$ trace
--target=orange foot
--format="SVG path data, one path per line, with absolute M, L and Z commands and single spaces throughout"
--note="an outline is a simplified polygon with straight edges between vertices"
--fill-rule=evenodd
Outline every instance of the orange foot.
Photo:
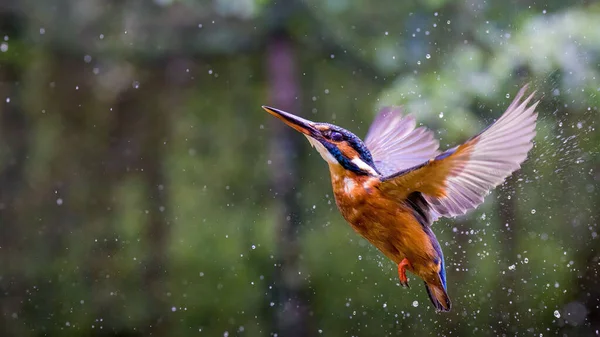
M 400 283 L 403 287 L 409 287 L 408 280 L 406 275 L 406 271 L 407 267 L 411 271 L 412 267 L 408 259 L 404 258 L 398 265 L 398 271 Z

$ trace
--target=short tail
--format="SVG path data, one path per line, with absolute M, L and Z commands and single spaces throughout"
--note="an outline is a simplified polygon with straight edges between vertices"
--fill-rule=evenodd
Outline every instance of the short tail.
M 445 312 L 449 312 L 451 309 L 451 302 L 448 295 L 440 281 L 438 284 L 430 283 L 425 282 L 425 286 L 429 297 L 433 305 L 437 311 Z

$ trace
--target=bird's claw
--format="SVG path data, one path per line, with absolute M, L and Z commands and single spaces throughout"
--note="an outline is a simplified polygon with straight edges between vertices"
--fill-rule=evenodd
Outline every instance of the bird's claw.
M 409 261 L 405 258 L 398 264 L 398 271 L 400 283 L 401 286 L 410 288 L 406 274 L 406 270 L 407 268 L 411 271 L 412 267 Z

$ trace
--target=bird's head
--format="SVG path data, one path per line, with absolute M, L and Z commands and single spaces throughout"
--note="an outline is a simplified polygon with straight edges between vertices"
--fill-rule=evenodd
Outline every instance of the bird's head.
M 265 110 L 282 121 L 289 126 L 305 135 L 313 147 L 315 147 L 325 161 L 332 165 L 340 165 L 345 169 L 361 175 L 369 175 L 376 176 L 380 175 L 375 166 L 371 154 L 362 140 L 351 132 L 340 127 L 330 124 L 313 122 L 275 108 L 263 106 Z

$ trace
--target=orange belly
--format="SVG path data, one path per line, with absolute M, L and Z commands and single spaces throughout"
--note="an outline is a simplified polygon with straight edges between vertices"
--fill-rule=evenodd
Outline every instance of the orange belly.
M 410 209 L 400 201 L 387 199 L 377 188 L 378 178 L 359 176 L 331 167 L 333 189 L 337 205 L 344 218 L 350 223 L 354 230 L 376 247 L 389 258 L 397 264 L 406 258 L 410 261 L 413 268 L 412 272 L 423 278 L 427 278 L 433 271 L 437 270 L 437 254 L 429 237 Z

